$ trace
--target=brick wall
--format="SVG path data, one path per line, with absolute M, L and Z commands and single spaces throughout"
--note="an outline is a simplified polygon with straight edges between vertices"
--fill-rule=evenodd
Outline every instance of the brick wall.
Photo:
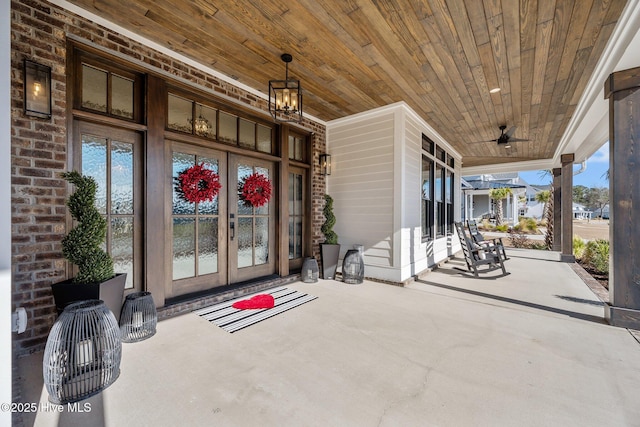
M 66 41 L 68 35 L 145 64 L 149 69 L 172 75 L 213 92 L 233 99 L 240 103 L 268 111 L 267 101 L 183 63 L 45 1 L 33 0 L 16 0 L 11 3 L 11 45 L 12 167 L 12 259 L 13 289 L 12 310 L 19 306 L 26 307 L 30 324 L 24 334 L 14 336 L 15 351 L 21 354 L 42 349 L 50 328 L 56 317 L 50 285 L 67 278 L 66 263 L 61 254 L 61 240 L 66 231 L 66 209 L 67 185 L 58 175 L 67 167 Z M 24 57 L 52 67 L 52 119 L 29 118 L 23 114 L 23 61 Z M 303 126 L 316 134 L 313 138 L 314 176 L 312 202 L 314 256 L 319 254 L 318 244 L 322 241 L 320 226 L 324 219 L 321 211 L 325 186 L 324 179 L 318 173 L 318 156 L 325 151 L 326 132 L 323 125 L 305 119 Z

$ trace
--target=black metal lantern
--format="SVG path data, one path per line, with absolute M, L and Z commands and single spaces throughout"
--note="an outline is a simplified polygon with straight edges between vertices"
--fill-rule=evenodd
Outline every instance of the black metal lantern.
M 123 342 L 129 343 L 141 341 L 151 337 L 156 334 L 157 317 L 157 313 L 153 299 L 150 292 L 136 292 L 126 296 L 125 300 L 120 318 L 120 329 Z
M 319 269 L 318 264 L 316 259 L 312 257 L 309 257 L 304 260 L 301 271 L 301 278 L 304 283 L 313 283 L 318 282 L 319 274 Z
M 49 395 L 49 401 L 56 404 L 62 404 L 78 402 L 99 393 L 113 383 L 119 377 L 122 346 L 119 326 L 114 315 L 101 300 L 84 300 L 67 306 L 53 325 L 46 344 L 43 360 L 43 377 L 45 386 Z
M 331 155 L 327 154 L 322 154 L 319 156 L 320 170 L 320 174 L 323 175 L 331 175 Z
M 342 271 L 343 282 L 350 284 L 359 284 L 363 283 L 364 275 L 364 266 L 363 249 L 361 245 L 353 245 L 358 248 L 348 250 L 343 260 Z
M 275 121 L 283 122 L 302 122 L 302 89 L 299 80 L 288 78 L 288 65 L 292 60 L 292 56 L 286 53 L 280 56 L 286 67 L 285 76 L 285 80 L 269 80 L 269 110 Z
M 52 109 L 51 98 L 51 68 L 26 59 L 24 61 L 24 112 L 26 115 L 44 118 L 50 118 Z

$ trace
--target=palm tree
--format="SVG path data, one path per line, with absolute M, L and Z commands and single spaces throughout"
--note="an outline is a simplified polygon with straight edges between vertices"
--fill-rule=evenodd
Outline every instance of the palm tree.
M 496 203 L 496 225 L 498 226 L 502 224 L 503 220 L 503 211 L 502 200 L 506 198 L 513 193 L 512 192 L 511 188 L 505 187 L 500 188 L 494 188 L 489 191 L 489 195 Z
M 552 247 L 553 243 L 553 186 L 551 186 L 551 190 L 544 190 L 537 193 L 534 199 L 540 203 L 544 203 L 543 212 L 542 217 L 546 220 L 547 226 L 545 237 L 545 245 L 549 251 Z
M 543 206 L 542 217 L 545 218 L 547 217 L 548 201 L 549 203 L 551 192 L 548 190 L 543 190 L 538 192 L 535 196 L 535 200 L 540 203 L 543 203 Z

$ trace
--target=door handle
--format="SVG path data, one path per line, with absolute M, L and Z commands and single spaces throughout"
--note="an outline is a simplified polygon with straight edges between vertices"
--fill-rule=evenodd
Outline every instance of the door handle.
M 234 214 L 230 214 L 230 226 L 229 224 L 230 232 L 230 240 L 233 241 L 235 237 L 235 224 L 234 219 L 235 215 Z

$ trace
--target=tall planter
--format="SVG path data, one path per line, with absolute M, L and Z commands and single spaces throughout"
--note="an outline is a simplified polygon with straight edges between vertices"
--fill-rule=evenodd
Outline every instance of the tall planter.
M 336 274 L 338 264 L 340 249 L 340 244 L 333 244 L 324 243 L 320 244 L 321 252 L 322 263 L 323 279 L 334 279 Z
M 86 284 L 80 286 L 71 279 L 51 285 L 55 303 L 59 315 L 67 305 L 78 301 L 95 299 L 102 300 L 110 311 L 112 311 L 117 321 L 119 319 L 123 301 L 126 278 L 126 273 L 117 274 L 111 279 L 101 282 L 97 282 Z
M 52 285 L 52 291 L 59 314 L 66 306 L 72 302 L 90 299 L 99 299 L 104 301 L 106 306 L 111 310 L 118 320 L 122 304 L 126 274 L 114 275 L 113 261 L 110 255 L 101 248 L 106 239 L 107 227 L 106 220 L 95 207 L 97 184 L 92 177 L 83 175 L 76 171 L 62 173 L 62 177 L 75 186 L 75 190 L 68 199 L 67 206 L 77 225 L 62 239 L 62 252 L 64 257 L 79 268 L 75 278 Z
M 325 237 L 325 242 L 320 245 L 323 271 L 323 279 L 334 279 L 336 272 L 339 258 L 340 246 L 338 243 L 338 236 L 333 230 L 336 220 L 335 216 L 333 213 L 333 200 L 331 196 L 325 193 L 325 205 L 323 209 L 323 213 L 325 217 L 325 221 L 321 228 L 321 230 Z

